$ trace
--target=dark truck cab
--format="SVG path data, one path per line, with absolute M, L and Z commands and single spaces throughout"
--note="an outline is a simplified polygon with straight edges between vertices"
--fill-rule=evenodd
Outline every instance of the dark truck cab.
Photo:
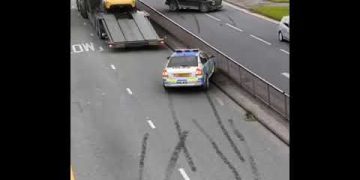
M 165 4 L 169 6 L 170 11 L 176 11 L 180 9 L 194 9 L 199 10 L 202 12 L 206 12 L 216 10 L 221 8 L 222 6 L 222 0 L 166 0 L 165 3 Z

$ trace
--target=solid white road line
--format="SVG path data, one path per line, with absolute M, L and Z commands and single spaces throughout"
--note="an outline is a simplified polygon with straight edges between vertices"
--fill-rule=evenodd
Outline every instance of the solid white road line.
M 279 24 L 279 21 L 274 20 L 264 16 L 254 13 L 251 12 L 247 10 L 242 8 L 229 3 L 223 1 L 223 5 L 224 4 L 238 10 L 250 15 L 260 18 L 264 20 L 266 20 L 275 24 Z
M 180 168 L 178 169 L 182 176 L 183 176 L 184 180 L 190 180 L 190 179 L 186 173 L 183 168 Z
M 114 71 L 116 69 L 114 65 L 112 64 L 111 63 L 111 67 Z
M 284 73 L 281 74 L 288 78 L 290 77 L 289 73 L 284 72 Z
M 280 51 L 284 52 L 284 53 L 288 54 L 290 53 L 283 49 L 280 49 Z
M 238 31 L 242 32 L 243 30 L 236 27 L 230 24 L 226 23 L 226 25 Z
M 126 88 L 127 92 L 131 95 L 133 94 L 131 90 L 132 89 Z
M 148 123 L 152 129 L 155 129 L 156 128 L 152 121 L 151 120 L 147 120 Z
M 206 13 L 207 16 L 217 21 L 221 21 L 221 20 L 211 15 L 207 14 Z
M 250 35 L 250 36 L 258 40 L 263 42 L 268 45 L 270 45 L 272 44 L 258 37 L 251 34 Z

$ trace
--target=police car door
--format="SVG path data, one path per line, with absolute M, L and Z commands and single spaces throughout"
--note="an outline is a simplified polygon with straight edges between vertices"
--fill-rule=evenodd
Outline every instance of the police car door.
M 201 63 L 203 64 L 203 68 L 204 74 L 209 74 L 209 65 L 208 60 L 205 54 L 206 53 L 201 52 L 199 55 Z

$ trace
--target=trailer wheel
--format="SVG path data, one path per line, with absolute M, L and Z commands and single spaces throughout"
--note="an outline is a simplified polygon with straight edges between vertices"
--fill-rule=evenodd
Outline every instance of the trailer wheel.
M 79 0 L 76 0 L 76 3 L 78 12 L 80 12 L 80 9 Z
M 88 19 L 88 16 L 85 5 L 84 3 L 86 3 L 84 1 L 77 1 L 79 2 L 78 7 L 81 15 L 84 19 Z M 82 4 L 80 3 L 82 2 Z
M 103 40 L 105 39 L 105 36 L 103 36 L 101 31 L 100 28 L 97 32 L 98 37 Z
M 80 14 L 81 14 L 81 15 L 84 19 L 88 19 L 88 17 L 87 13 L 82 11 Z
M 173 0 L 171 2 L 170 0 L 169 9 L 171 11 L 177 11 L 179 8 L 177 3 Z

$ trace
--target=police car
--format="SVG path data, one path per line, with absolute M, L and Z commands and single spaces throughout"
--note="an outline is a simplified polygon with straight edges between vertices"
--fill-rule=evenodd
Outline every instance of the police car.
M 172 87 L 181 87 L 198 86 L 204 88 L 202 89 L 207 89 L 209 86 L 209 79 L 213 74 L 215 70 L 215 61 L 213 55 L 209 55 L 204 52 L 197 49 L 176 49 L 172 55 L 168 57 L 168 60 L 162 73 L 163 85 L 165 88 Z

